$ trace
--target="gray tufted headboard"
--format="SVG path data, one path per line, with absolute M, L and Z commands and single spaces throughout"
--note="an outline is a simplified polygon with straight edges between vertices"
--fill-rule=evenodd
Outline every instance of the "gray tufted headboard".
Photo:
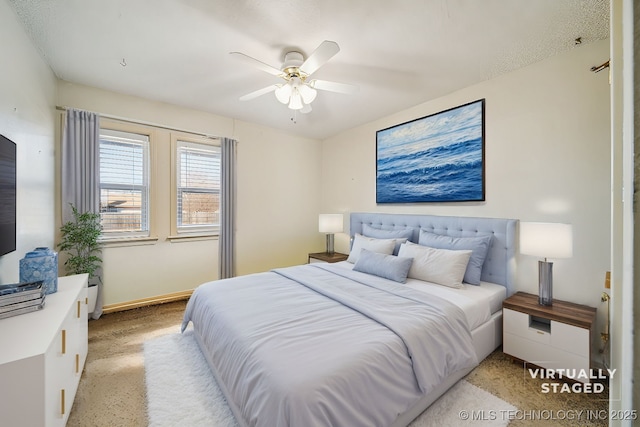
M 493 234 L 493 239 L 482 270 L 481 280 L 506 286 L 508 296 L 513 293 L 513 283 L 515 275 L 516 229 L 517 220 L 513 219 L 469 217 L 461 217 L 403 214 L 367 213 L 350 213 L 350 234 L 352 238 L 357 233 L 362 234 L 363 223 L 373 227 L 389 230 L 410 228 L 414 230 L 411 242 L 418 243 L 420 229 L 443 235 L 455 237 L 471 237 L 481 234 Z

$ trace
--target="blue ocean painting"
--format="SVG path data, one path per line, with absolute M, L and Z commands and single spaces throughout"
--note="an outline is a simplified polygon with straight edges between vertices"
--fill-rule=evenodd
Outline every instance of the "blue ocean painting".
M 376 193 L 377 203 L 453 202 L 458 201 L 484 201 L 483 137 L 484 99 L 474 102 L 377 132 L 377 162 Z

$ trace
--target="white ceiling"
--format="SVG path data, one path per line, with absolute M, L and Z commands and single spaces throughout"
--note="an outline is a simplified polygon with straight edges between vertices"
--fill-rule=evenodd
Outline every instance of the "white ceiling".
M 302 136 L 323 139 L 344 130 L 441 96 L 576 47 L 574 40 L 580 36 L 583 44 L 609 37 L 609 0 L 163 0 L 9 0 L 37 47 L 56 75 L 63 80 L 192 108 L 285 130 Z M 280 81 L 275 77 L 236 59 L 228 52 L 239 51 L 279 69 L 285 52 L 294 48 L 308 56 L 324 39 L 339 43 L 341 51 L 314 74 L 314 78 L 358 85 L 360 91 L 353 95 L 319 92 L 310 114 L 296 116 L 271 93 L 250 101 L 238 101 L 240 96 Z

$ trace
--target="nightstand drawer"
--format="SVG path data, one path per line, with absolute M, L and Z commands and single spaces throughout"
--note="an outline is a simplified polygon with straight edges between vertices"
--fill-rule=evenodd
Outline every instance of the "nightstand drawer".
M 567 352 L 552 346 L 544 346 L 516 335 L 506 334 L 503 344 L 503 351 L 507 354 L 532 364 L 549 369 L 574 369 L 587 371 L 590 367 L 589 357 Z M 582 382 L 590 382 L 590 379 L 581 379 Z
M 566 324 L 560 322 L 552 321 L 551 324 L 551 344 L 552 346 L 577 355 L 582 355 L 589 354 L 590 350 L 590 331 L 586 329 Z
M 504 308 L 503 311 L 503 323 L 504 333 L 507 333 L 521 337 L 540 344 L 550 344 L 551 341 L 550 324 L 545 323 L 525 313 Z

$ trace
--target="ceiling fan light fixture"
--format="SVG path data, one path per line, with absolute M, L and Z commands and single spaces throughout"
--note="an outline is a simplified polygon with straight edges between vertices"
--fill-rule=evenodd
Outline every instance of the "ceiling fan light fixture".
M 317 95 L 317 91 L 309 86 L 305 84 L 303 84 L 298 87 L 298 90 L 301 96 L 303 101 L 305 104 L 309 104 L 314 101 Z
M 297 89 L 294 89 L 290 99 L 290 102 L 288 106 L 291 109 L 295 110 L 299 110 L 303 108 L 304 107 L 301 96 Z
M 283 84 L 277 89 L 275 90 L 275 94 L 278 101 L 284 104 L 288 104 L 290 100 L 292 89 L 292 88 L 288 81 L 287 83 Z
M 317 96 L 317 90 L 321 90 L 346 94 L 352 94 L 357 92 L 357 87 L 348 84 L 312 79 L 312 75 L 329 60 L 340 51 L 338 44 L 334 41 L 324 40 L 306 59 L 302 53 L 297 51 L 286 52 L 282 65 L 279 69 L 242 53 L 238 52 L 230 52 L 234 57 L 251 63 L 256 67 L 272 75 L 284 79 L 285 83 L 274 84 L 240 97 L 241 101 L 249 100 L 273 91 L 278 101 L 289 106 L 287 108 L 306 113 L 311 111 L 311 104 Z
M 288 104 L 288 108 L 294 110 L 300 110 L 304 108 L 306 104 L 310 104 L 315 98 L 317 94 L 316 90 L 303 83 L 299 77 L 293 76 L 287 83 L 283 84 L 277 89 L 275 90 L 275 94 L 278 101 L 284 104 Z

